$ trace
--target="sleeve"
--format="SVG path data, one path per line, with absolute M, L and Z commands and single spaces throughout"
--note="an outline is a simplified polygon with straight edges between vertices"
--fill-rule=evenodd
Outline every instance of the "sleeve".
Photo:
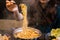
M 57 18 L 56 23 L 57 27 L 59 27 L 60 29 L 60 5 L 58 5 L 57 8 Z
M 56 8 L 56 12 L 57 10 L 56 15 L 56 19 L 52 24 L 51 26 L 54 28 L 60 28 L 60 6 L 59 4 Z

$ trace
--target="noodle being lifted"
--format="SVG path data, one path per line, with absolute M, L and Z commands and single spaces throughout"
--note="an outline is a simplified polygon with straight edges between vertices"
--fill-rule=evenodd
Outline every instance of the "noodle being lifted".
M 40 34 L 39 31 L 36 29 L 28 27 L 28 22 L 27 22 L 27 6 L 25 4 L 20 4 L 19 6 L 20 6 L 23 14 L 23 15 L 21 13 L 19 13 L 18 7 L 14 0 L 9 1 L 9 0 L 6 0 L 6 6 L 8 10 L 14 13 L 14 15 L 19 21 L 23 19 L 23 25 L 21 30 L 17 30 L 17 31 L 19 31 L 19 32 L 16 32 L 16 30 L 14 31 L 14 36 L 15 36 L 15 38 L 32 39 L 32 38 L 36 38 L 40 36 Z M 24 19 L 23 19 L 23 16 L 24 16 Z M 13 2 L 12 1 L 13 1 Z M 22 31 L 21 31 L 22 30 Z
M 24 16 L 23 23 L 22 31 L 15 33 L 14 34 L 15 38 L 19 38 L 26 39 L 31 39 L 36 38 L 42 35 L 39 33 L 39 30 L 32 28 L 28 27 L 27 14 L 27 6 L 25 4 L 21 4 L 19 5 L 21 8 L 22 12 Z

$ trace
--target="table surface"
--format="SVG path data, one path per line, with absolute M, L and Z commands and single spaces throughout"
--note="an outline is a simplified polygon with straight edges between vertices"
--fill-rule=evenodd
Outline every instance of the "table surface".
M 10 30 L 11 28 L 15 28 L 22 27 L 22 21 L 10 20 L 4 19 L 0 19 L 0 29 L 6 30 Z

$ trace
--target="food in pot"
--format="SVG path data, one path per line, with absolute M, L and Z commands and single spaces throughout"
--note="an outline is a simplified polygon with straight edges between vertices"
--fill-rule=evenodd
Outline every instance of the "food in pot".
M 19 32 L 15 33 L 14 32 L 14 37 L 17 38 L 27 39 L 31 39 L 40 37 L 41 36 L 41 32 L 40 34 L 39 31 L 36 29 L 32 28 L 28 28 L 24 31 Z

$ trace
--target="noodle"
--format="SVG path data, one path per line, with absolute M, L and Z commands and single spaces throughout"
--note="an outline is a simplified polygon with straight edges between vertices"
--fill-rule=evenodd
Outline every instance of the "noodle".
M 19 38 L 28 39 L 38 38 L 36 37 L 42 36 L 37 32 L 40 32 L 36 30 L 36 29 L 28 27 L 27 16 L 27 6 L 24 4 L 20 4 L 22 10 L 23 16 L 24 14 L 23 25 L 22 30 L 24 31 L 20 32 L 14 34 L 15 38 Z

